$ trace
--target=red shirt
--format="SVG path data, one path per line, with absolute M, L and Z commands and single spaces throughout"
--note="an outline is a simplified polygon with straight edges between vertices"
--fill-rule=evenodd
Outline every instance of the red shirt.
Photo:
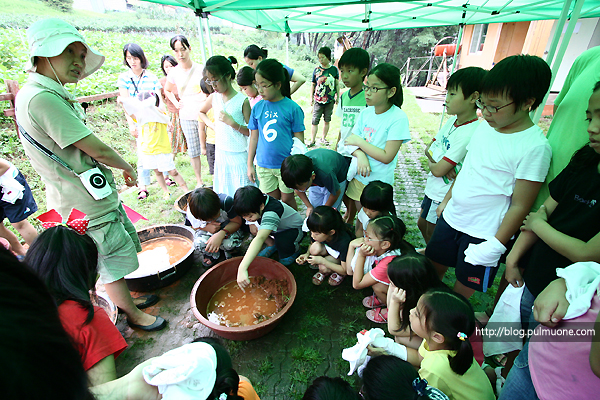
M 97 363 L 113 353 L 115 358 L 127 347 L 127 344 L 119 331 L 102 308 L 94 306 L 94 315 L 92 321 L 88 324 L 84 324 L 88 314 L 88 310 L 76 302 L 71 300 L 67 300 L 58 307 L 59 316 L 64 329 L 72 339 L 75 347 L 80 354 L 84 368 L 87 371 Z

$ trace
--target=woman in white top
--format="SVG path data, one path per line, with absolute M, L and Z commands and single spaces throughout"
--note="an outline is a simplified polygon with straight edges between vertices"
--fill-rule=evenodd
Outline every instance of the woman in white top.
M 164 90 L 166 96 L 175 106 L 179 110 L 180 122 L 188 147 L 188 151 L 197 181 L 197 187 L 204 186 L 201 174 L 201 162 L 200 158 L 201 152 L 200 140 L 198 126 L 199 110 L 206 98 L 200 87 L 200 81 L 202 77 L 203 66 L 192 61 L 191 56 L 191 47 L 186 37 L 181 35 L 176 35 L 170 41 L 170 45 L 178 62 L 177 66 L 169 70 Z M 179 97 L 179 101 L 175 96 L 174 91 L 176 87 Z

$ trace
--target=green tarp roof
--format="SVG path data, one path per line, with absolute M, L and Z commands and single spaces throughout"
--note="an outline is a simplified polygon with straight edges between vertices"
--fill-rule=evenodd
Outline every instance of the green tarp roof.
M 314 0 L 299 1 L 295 0 L 207 0 L 203 1 L 169 0 L 144 0 L 156 3 L 187 7 L 198 12 L 209 12 L 214 16 L 239 24 L 271 31 L 288 32 L 325 32 L 379 30 L 454 25 L 464 22 L 470 25 L 475 24 L 558 19 L 565 3 L 561 0 L 482 0 L 392 1 Z M 585 0 L 579 18 L 591 18 L 600 17 L 600 0 Z M 576 1 L 573 0 L 570 9 L 574 9 Z M 466 11 L 464 20 L 462 11 Z

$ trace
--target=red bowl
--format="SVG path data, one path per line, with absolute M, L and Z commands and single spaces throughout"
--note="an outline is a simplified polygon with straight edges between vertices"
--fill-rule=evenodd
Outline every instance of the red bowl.
M 288 303 L 273 317 L 256 325 L 241 327 L 227 327 L 210 322 L 207 318 L 207 307 L 210 300 L 216 291 L 226 284 L 237 279 L 238 266 L 244 257 L 236 257 L 224 261 L 211 268 L 200 277 L 193 287 L 190 298 L 191 308 L 197 319 L 204 325 L 211 329 L 221 337 L 232 340 L 251 340 L 263 336 L 275 328 L 281 319 L 291 307 L 297 294 L 297 286 L 293 275 L 285 266 L 274 260 L 262 257 L 256 257 L 249 267 L 249 276 L 263 276 L 268 279 L 286 280 L 290 296 Z

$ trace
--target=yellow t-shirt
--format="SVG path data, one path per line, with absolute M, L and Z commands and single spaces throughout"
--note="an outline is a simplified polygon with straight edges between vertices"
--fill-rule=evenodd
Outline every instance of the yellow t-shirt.
M 450 400 L 495 400 L 495 396 L 489 380 L 474 358 L 470 368 L 462 375 L 456 374 L 450 367 L 448 356 L 454 356 L 457 351 L 442 350 L 430 351 L 425 339 L 423 341 L 418 351 L 423 358 L 419 372 L 420 377 L 427 380 L 429 385 L 438 389 L 448 396 Z
M 245 400 L 260 400 L 259 396 L 258 395 L 250 383 L 246 381 L 240 379 L 238 387 L 238 390 L 237 395 L 241 397 Z
M 215 144 L 215 131 L 207 126 L 206 129 L 206 143 L 211 144 Z M 213 124 L 214 127 L 214 113 L 212 107 L 206 114 L 207 116 Z
M 143 154 L 148 155 L 169 154 L 172 152 L 167 131 L 167 124 L 155 122 L 150 122 L 142 126 L 140 149 Z

